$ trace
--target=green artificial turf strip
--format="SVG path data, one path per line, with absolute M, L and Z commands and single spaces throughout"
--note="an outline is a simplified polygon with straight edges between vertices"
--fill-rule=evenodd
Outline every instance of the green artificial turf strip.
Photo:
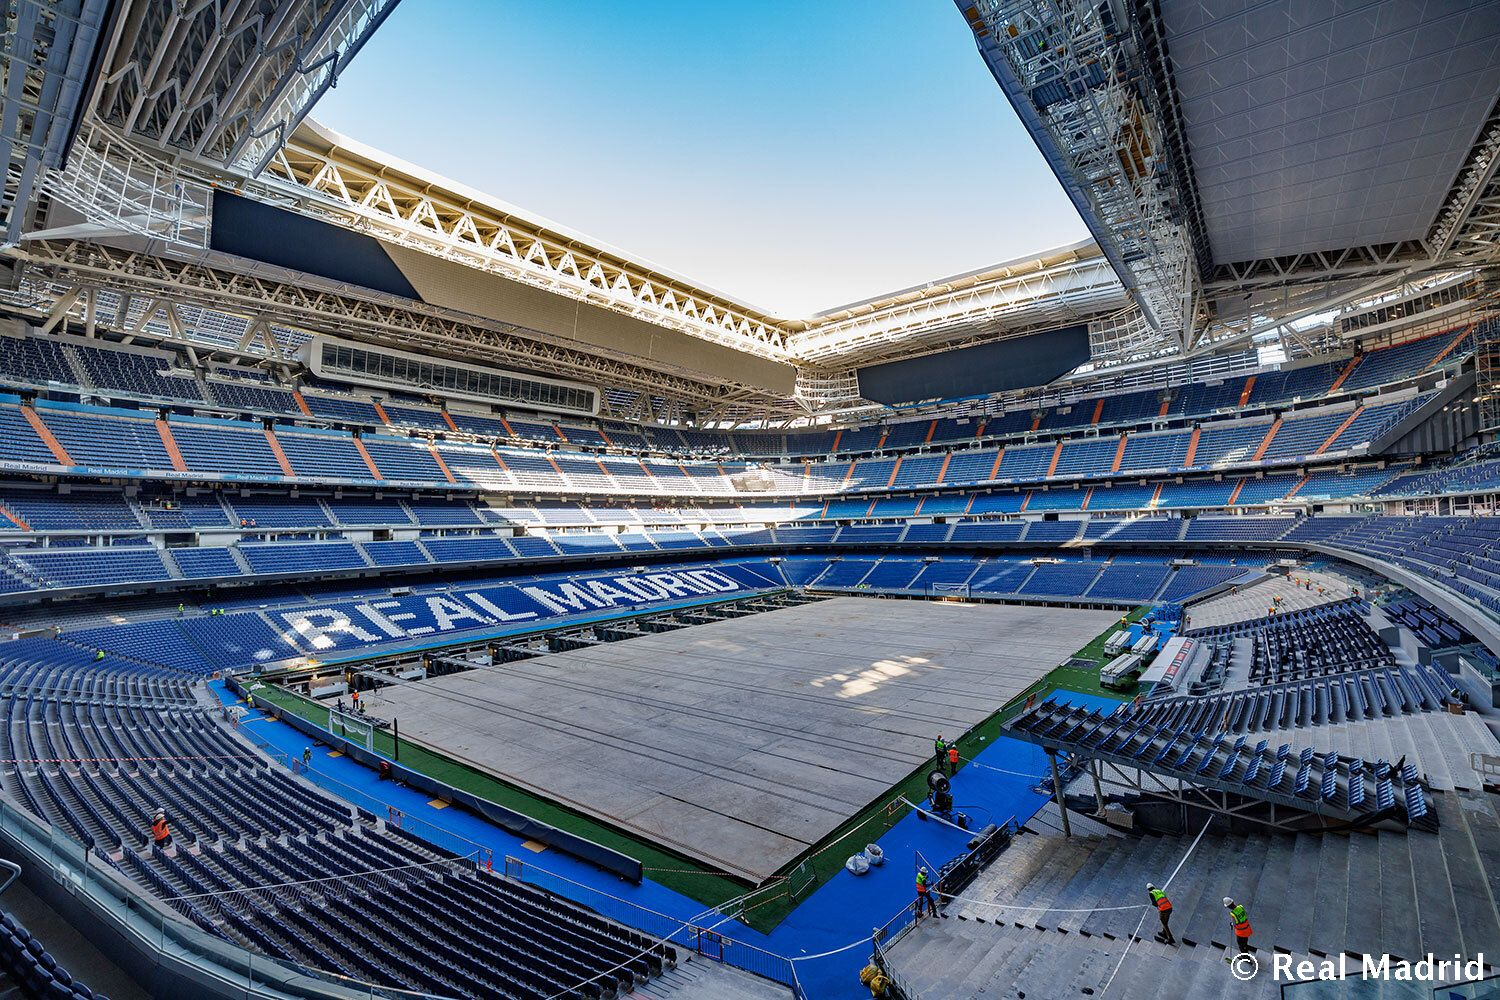
M 746 894 L 746 885 L 683 856 L 671 853 L 600 821 L 529 792 L 405 739 L 401 740 L 401 764 L 444 783 L 615 850 L 641 862 L 648 878 L 710 907 Z M 815 890 L 839 872 L 848 856 L 872 843 L 910 811 L 898 798 L 919 802 L 926 797 L 929 765 L 925 762 L 804 855 L 784 868 L 778 879 L 745 901 L 741 919 L 758 931 L 769 932 Z M 1040 700 L 1058 689 L 1118 699 L 1118 694 L 1104 690 L 1098 683 L 1098 666 L 1104 660 L 1103 646 L 1119 624 L 1112 624 L 1071 659 L 1093 661 L 1091 670 L 1059 665 L 958 739 L 961 757 L 972 758 L 999 737 L 1003 724 L 1021 711 L 1030 694 Z M 254 692 L 257 698 L 323 726 L 327 707 L 286 689 L 267 685 Z M 393 757 L 394 741 L 389 731 L 375 730 L 375 751 Z M 1126 616 L 1131 623 L 1143 617 L 1151 608 L 1143 605 Z M 440 816 L 428 821 L 441 826 Z

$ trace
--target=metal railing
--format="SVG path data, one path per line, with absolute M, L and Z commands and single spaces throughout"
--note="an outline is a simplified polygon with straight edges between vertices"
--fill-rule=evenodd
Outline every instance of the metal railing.
M 434 846 L 457 856 L 474 858 L 480 867 L 493 868 L 494 848 L 478 843 L 437 824 L 414 816 L 389 802 L 367 792 L 338 780 L 299 759 L 288 757 L 252 728 L 241 726 L 236 729 L 270 759 L 321 788 L 348 802 L 375 819 L 428 842 Z
M 872 961 L 887 977 L 900 1000 L 921 1000 L 920 996 L 907 980 L 890 960 L 885 950 L 887 946 L 876 937 L 872 942 Z M 901 935 L 914 924 L 909 924 L 902 930 Z
M 198 928 L 115 869 L 100 864 L 95 853 L 5 799 L 0 799 L 0 837 L 14 845 L 23 861 L 51 874 L 69 895 L 86 900 L 87 908 L 118 930 L 119 936 L 153 965 L 168 966 L 176 975 L 197 981 L 203 990 L 197 994 L 257 998 L 299 997 L 338 1000 L 361 998 L 392 1000 L 450 1000 L 442 996 L 370 983 L 255 953 Z
M 708 925 L 662 913 L 545 869 L 529 861 L 508 856 L 504 859 L 504 873 L 506 877 L 555 892 L 559 896 L 584 904 L 604 916 L 663 941 L 687 948 L 702 956 L 719 961 L 797 989 L 792 959 L 735 939 L 716 928 L 731 918 L 723 917 Z

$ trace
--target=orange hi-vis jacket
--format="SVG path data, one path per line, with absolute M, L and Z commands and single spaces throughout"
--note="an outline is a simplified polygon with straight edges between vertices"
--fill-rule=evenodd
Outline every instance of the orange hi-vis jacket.
M 153 838 L 158 843 L 166 840 L 169 836 L 169 828 L 167 822 L 163 819 L 157 819 L 153 821 L 151 829 Z
M 956 746 L 950 746 L 948 752 L 948 759 L 951 764 L 957 764 L 959 760 L 959 753 Z

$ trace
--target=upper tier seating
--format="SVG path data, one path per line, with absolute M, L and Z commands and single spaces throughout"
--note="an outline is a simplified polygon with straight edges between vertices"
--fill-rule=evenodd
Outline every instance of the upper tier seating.
M 28 384 L 44 386 L 50 384 L 76 384 L 77 378 L 59 341 L 40 337 L 18 337 L 0 334 L 0 372 L 4 373 L 5 381 L 15 384 Z
M 177 419 L 170 422 L 171 432 L 184 459 L 190 469 L 234 476 L 242 475 L 276 479 L 285 475 L 263 429 L 253 424 L 227 421 L 202 422 L 189 419 Z
M 1339 388 L 1346 390 L 1371 388 L 1424 371 L 1433 365 L 1445 353 L 1462 357 L 1465 352 L 1462 346 L 1467 340 L 1472 346 L 1472 333 L 1467 329 L 1456 331 L 1446 331 L 1387 348 L 1374 350 L 1362 355 L 1353 371 Z
M 441 410 L 398 405 L 391 403 L 384 403 L 382 409 L 392 426 L 407 427 L 425 430 L 445 431 L 449 429 Z
M 293 395 L 290 391 L 269 384 L 249 382 L 242 379 L 222 379 L 209 378 L 205 382 L 214 401 L 226 408 L 236 410 L 259 411 L 292 415 L 300 413 Z
M 196 378 L 179 370 L 176 356 L 162 352 L 142 352 L 78 345 L 64 348 L 78 358 L 92 385 L 102 390 L 114 390 L 142 396 L 203 401 L 204 397 Z
M 14 405 L 14 397 L 11 403 L 0 402 L 0 461 L 23 465 L 43 466 L 63 464 L 54 454 L 25 418 L 21 407 Z
M 1371 349 L 1350 360 L 1336 359 L 1223 380 L 1088 396 L 1059 404 L 1020 403 L 1001 415 L 931 417 L 832 431 L 823 429 L 732 433 L 671 427 L 632 427 L 623 423 L 554 425 L 529 416 L 509 420 L 495 413 L 445 413 L 414 396 L 392 393 L 373 394 L 305 376 L 301 401 L 262 370 L 215 364 L 197 371 L 176 351 L 49 336 L 0 337 L 0 377 L 19 385 L 94 386 L 103 392 L 304 419 L 304 409 L 312 418 L 370 430 L 394 427 L 444 435 L 455 429 L 489 438 L 578 447 L 658 448 L 699 454 L 774 457 L 895 450 L 970 442 L 978 436 L 1016 436 L 1032 431 L 1078 434 L 1090 427 L 1137 427 L 1154 418 L 1204 419 L 1233 412 L 1243 399 L 1250 407 L 1276 407 L 1337 392 L 1363 392 L 1457 364 L 1473 352 L 1476 339 L 1469 328 L 1455 328 L 1392 347 Z M 1101 462 L 1089 447 L 1065 454 L 1061 475 L 1095 474 Z M 1163 467 L 1143 463 L 1176 461 L 1182 452 L 1178 441 L 1172 453 L 1151 457 L 1132 453 L 1129 468 Z M 1336 448 L 1354 447 L 1370 435 L 1363 423 L 1342 434 Z M 1226 441 L 1205 450 L 1197 466 L 1225 463 Z M 1268 460 L 1280 460 L 1301 445 L 1291 437 L 1271 447 Z M 1310 438 L 1318 427 L 1304 424 L 1294 429 Z
M 367 435 L 362 439 L 366 451 L 385 480 L 436 483 L 443 483 L 446 479 L 431 450 L 425 445 L 380 435 Z
M 1193 463 L 1195 467 L 1214 468 L 1247 463 L 1255 460 L 1255 454 L 1273 424 L 1268 420 L 1247 420 L 1203 425 Z
M 1187 453 L 1191 440 L 1191 433 L 1186 431 L 1174 431 L 1162 433 L 1129 434 L 1119 467 L 1120 471 L 1173 470 L 1185 467 Z
M 277 430 L 276 438 L 296 476 L 300 478 L 335 479 L 369 482 L 375 478 L 359 451 L 352 436 L 346 432 L 293 432 Z
M 372 402 L 337 396 L 327 396 L 303 391 L 302 396 L 309 410 L 313 415 L 326 418 L 339 423 L 376 427 L 383 424 Z
M 939 453 L 763 465 L 673 460 L 487 447 L 370 432 L 357 439 L 350 432 L 279 424 L 268 430 L 259 423 L 173 414 L 163 425 L 137 412 L 48 403 L 35 412 L 36 423 L 56 436 L 56 450 L 23 411 L 0 399 L 0 421 L 15 433 L 0 449 L 0 459 L 42 465 L 72 464 L 129 474 L 144 470 L 155 476 L 191 474 L 279 483 L 290 477 L 320 482 L 392 482 L 446 489 L 581 491 L 593 493 L 734 494 L 748 489 L 741 476 L 753 480 L 753 489 L 789 493 L 873 492 L 998 482 L 1025 484 L 1051 480 L 1171 472 L 1187 467 L 1213 470 L 1263 462 L 1294 463 L 1319 455 L 1357 454 L 1432 397 L 1427 393 L 1374 401 L 1361 408 L 1347 403 L 1318 413 L 1204 423 L 1197 431 L 1144 432 Z M 1042 510 L 1082 510 L 1083 497 L 1036 496 Z M 1291 486 L 1276 495 L 1252 489 L 1245 502 L 1270 502 L 1290 495 Z M 1165 492 L 1154 505 L 1170 507 L 1174 492 Z

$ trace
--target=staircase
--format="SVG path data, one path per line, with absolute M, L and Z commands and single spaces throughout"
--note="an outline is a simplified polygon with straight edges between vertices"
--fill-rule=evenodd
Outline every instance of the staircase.
M 948 920 L 925 920 L 888 949 L 889 961 L 923 998 L 1098 996 L 1113 975 L 1107 996 L 1136 999 L 1193 996 L 1280 997 L 1264 966 L 1273 951 L 1318 960 L 1348 951 L 1416 960 L 1430 951 L 1440 955 L 1500 954 L 1500 920 L 1494 895 L 1500 882 L 1500 818 L 1495 794 L 1459 791 L 1436 796 L 1441 832 L 1263 833 L 1224 835 L 1210 829 L 1188 856 L 1196 831 L 1170 836 L 1123 836 L 1082 817 L 1073 818 L 1074 838 L 1061 837 L 1054 805 L 1030 820 L 1009 849 L 956 901 L 948 904 Z M 1232 981 L 1224 965 L 1234 946 L 1221 899 L 1228 895 L 1247 905 L 1263 973 L 1248 985 Z M 1064 910 L 1145 904 L 1147 880 L 1164 886 L 1174 905 L 1172 928 L 1180 943 L 1175 948 L 1156 942 L 1157 916 L 1148 908 L 1065 914 Z M 983 906 L 985 902 L 1058 909 L 1047 913 Z M 1187 856 L 1170 885 L 1165 881 Z
M 76 349 L 70 344 L 62 344 L 61 352 L 74 376 L 77 385 L 85 389 L 96 389 L 100 388 L 91 380 L 87 369 L 78 354 Z

